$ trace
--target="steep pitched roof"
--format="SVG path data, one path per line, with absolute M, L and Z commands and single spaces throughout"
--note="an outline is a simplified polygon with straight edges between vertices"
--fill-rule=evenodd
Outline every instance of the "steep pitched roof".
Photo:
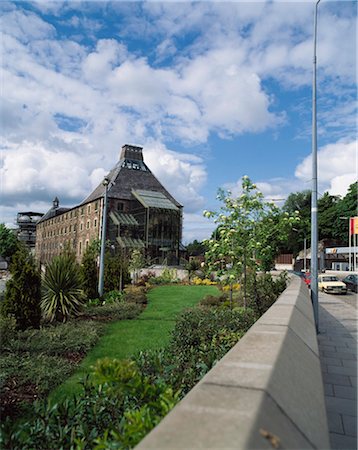
M 128 200 L 133 199 L 132 190 L 142 190 L 160 192 L 179 208 L 183 206 L 172 197 L 172 196 L 157 179 L 143 161 L 142 148 L 126 145 L 122 147 L 122 151 L 120 159 L 116 165 L 109 173 L 107 177 L 109 179 L 108 190 L 108 197 L 121 200 Z M 94 190 L 82 203 L 83 204 L 93 201 L 104 196 L 104 187 L 101 182 Z

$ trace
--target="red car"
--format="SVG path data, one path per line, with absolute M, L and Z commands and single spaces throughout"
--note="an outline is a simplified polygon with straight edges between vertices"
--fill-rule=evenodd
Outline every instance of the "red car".
M 309 288 L 310 288 L 311 280 L 311 275 L 310 273 L 306 273 L 303 275 L 303 279 L 306 284 L 308 287 Z

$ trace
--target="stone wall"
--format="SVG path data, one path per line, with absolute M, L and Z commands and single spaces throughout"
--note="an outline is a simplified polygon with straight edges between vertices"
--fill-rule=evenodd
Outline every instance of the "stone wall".
M 189 393 L 136 448 L 143 449 L 269 449 L 275 448 L 296 449 L 330 449 L 322 377 L 312 308 L 308 289 L 298 277 L 293 276 L 289 286 L 276 302 L 254 325 L 246 334 L 225 356 Z

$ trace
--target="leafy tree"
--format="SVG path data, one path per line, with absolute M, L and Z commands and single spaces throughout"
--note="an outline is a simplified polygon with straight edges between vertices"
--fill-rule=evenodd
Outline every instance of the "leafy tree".
M 328 192 L 325 192 L 323 196 L 317 200 L 318 212 L 318 224 L 319 240 L 324 239 L 333 239 L 335 235 L 335 231 L 337 224 L 338 211 L 339 197 L 330 195 Z
M 76 316 L 80 311 L 85 300 L 85 296 L 83 292 L 79 266 L 75 259 L 75 255 L 68 252 L 66 252 L 56 257 L 54 257 L 46 269 L 43 279 L 43 289 L 41 306 L 45 319 L 50 321 L 59 320 L 65 321 L 72 316 Z
M 99 253 L 99 247 L 100 243 L 99 240 L 93 240 L 90 244 L 85 251 L 82 260 L 80 271 L 83 288 L 85 294 L 88 299 L 93 299 L 98 297 L 98 269 L 97 260 Z
M 188 255 L 191 256 L 195 256 L 204 255 L 207 249 L 207 248 L 204 242 L 200 242 L 196 240 L 193 241 L 193 242 L 186 245 Z
M 291 193 L 287 198 L 283 206 L 282 210 L 292 215 L 298 210 L 300 215 L 300 220 L 290 232 L 287 240 L 281 248 L 281 251 L 291 253 L 293 253 L 295 257 L 303 247 L 303 243 L 305 238 L 307 239 L 307 245 L 309 245 L 311 224 L 311 190 L 305 190 L 301 192 Z
M 291 215 L 287 212 L 282 213 L 279 208 L 272 203 L 265 202 L 262 195 L 248 177 L 242 177 L 242 194 L 234 199 L 230 193 L 219 189 L 218 198 L 223 204 L 220 212 L 213 212 L 207 211 L 203 213 L 207 218 L 213 217 L 218 225 L 217 238 L 208 240 L 207 244 L 209 249 L 206 255 L 210 270 L 215 270 L 219 275 L 224 275 L 230 283 L 244 275 L 244 285 L 246 290 L 246 272 L 248 268 L 255 275 L 258 267 L 265 271 L 272 267 L 273 261 L 279 250 L 279 246 L 287 237 L 290 230 L 299 220 L 298 213 Z
M 0 225 L 0 256 L 1 256 L 6 259 L 9 258 L 14 255 L 19 248 L 19 241 L 18 241 L 16 236 L 12 230 L 7 228 L 3 223 L 1 224 Z
M 16 325 L 18 329 L 23 330 L 30 327 L 39 328 L 41 317 L 41 310 L 40 306 L 41 296 L 41 277 L 36 265 L 33 257 L 26 248 L 21 246 L 19 250 L 13 255 L 12 262 L 10 270 L 12 277 L 6 285 L 5 297 L 1 309 L 1 313 L 5 316 L 13 316 L 16 321 Z
M 358 209 L 357 205 L 358 193 L 358 183 L 356 182 L 351 184 L 346 195 L 343 199 L 338 202 L 337 209 L 337 215 L 335 223 L 334 237 L 343 241 L 347 243 L 348 237 L 348 223 L 347 219 L 341 219 L 346 218 L 358 216 Z
M 129 262 L 129 269 L 133 271 L 134 273 L 134 283 L 136 283 L 138 279 L 138 271 L 139 269 L 144 267 L 146 262 L 142 251 L 137 249 L 134 249 L 131 254 Z

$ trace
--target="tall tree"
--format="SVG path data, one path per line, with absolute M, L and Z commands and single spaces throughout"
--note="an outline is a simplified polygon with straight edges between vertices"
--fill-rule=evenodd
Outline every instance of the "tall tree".
M 195 256 L 204 255 L 207 249 L 206 244 L 197 240 L 194 240 L 193 242 L 186 245 L 188 255 L 191 256 Z
M 348 244 L 348 230 L 349 224 L 347 218 L 352 217 L 358 216 L 358 183 L 356 182 L 351 184 L 345 197 L 338 203 L 337 208 L 337 215 L 335 225 L 334 237 L 340 239 Z
M 325 192 L 323 196 L 319 198 L 317 203 L 318 209 L 318 229 L 319 239 L 334 239 L 335 235 L 335 230 L 337 225 L 338 207 L 339 201 L 339 197 L 330 195 L 328 192 Z
M 290 232 L 286 243 L 282 246 L 281 251 L 292 253 L 296 256 L 303 247 L 305 238 L 308 246 L 309 245 L 310 239 L 311 208 L 311 190 L 305 190 L 301 192 L 291 193 L 287 198 L 285 203 L 282 208 L 284 212 L 288 212 L 290 214 L 295 214 L 296 211 L 299 211 L 301 221 L 297 222 Z
M 12 229 L 7 228 L 3 222 L 0 226 L 0 256 L 6 259 L 11 258 L 16 252 L 19 248 L 19 242 Z

